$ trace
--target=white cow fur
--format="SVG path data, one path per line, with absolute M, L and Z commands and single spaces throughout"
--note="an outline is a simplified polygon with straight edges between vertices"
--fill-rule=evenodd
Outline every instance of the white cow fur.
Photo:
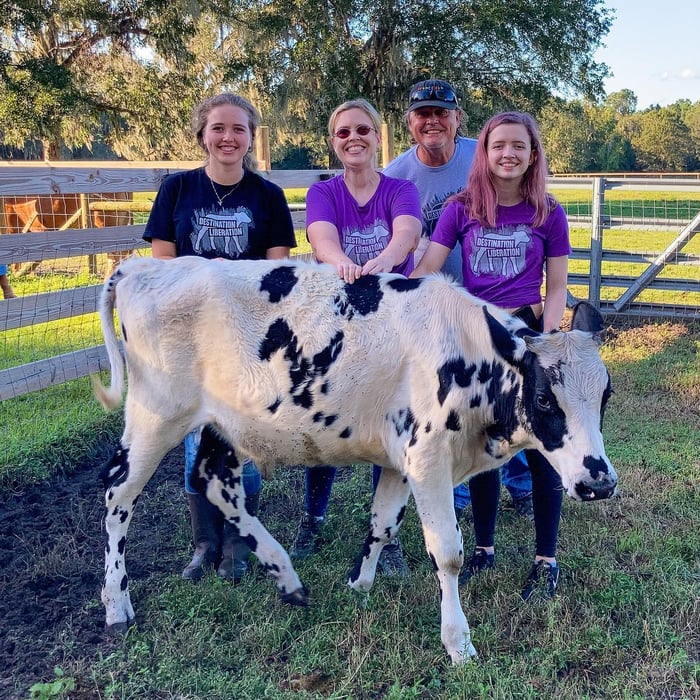
M 578 499 L 577 485 L 597 489 L 592 498 L 610 495 L 617 477 L 604 452 L 600 423 L 601 398 L 609 380 L 591 333 L 576 331 L 523 339 L 511 335 L 525 324 L 473 297 L 440 276 L 429 277 L 408 292 L 390 288 L 400 275 L 379 275 L 382 296 L 375 312 L 348 314 L 347 287 L 330 266 L 287 261 L 209 261 L 188 256 L 170 262 L 140 258 L 126 261 L 105 285 L 101 305 L 102 325 L 111 366 L 111 386 L 107 389 L 95 382 L 96 395 L 106 408 L 118 406 L 124 390 L 123 367 L 112 320 L 115 302 L 125 334 L 124 347 L 128 370 L 125 423 L 120 449 L 107 470 L 107 547 L 103 596 L 108 627 L 123 628 L 134 619 L 124 565 L 123 544 L 135 501 L 163 456 L 193 429 L 207 423 L 216 425 L 241 458 L 249 455 L 268 477 L 276 465 L 377 463 L 386 466 L 374 499 L 370 533 L 359 571 L 349 584 L 360 591 L 371 588 L 381 547 L 398 531 L 400 512 L 412 492 L 422 525 L 427 550 L 436 566 L 441 592 L 441 639 L 454 664 L 476 654 L 459 600 L 457 577 L 463 562 L 462 539 L 452 505 L 452 486 L 477 473 L 495 467 L 523 448 L 540 449 L 560 474 L 566 492 Z M 276 580 L 280 593 L 290 599 L 304 590 L 287 554 L 258 520 L 240 507 L 244 498 L 241 479 L 223 480 L 209 473 L 206 495 L 244 535 L 252 535 L 257 543 L 255 554 Z M 551 387 L 567 418 L 568 434 L 561 447 L 549 453 L 533 433 L 520 402 L 523 381 L 518 362 L 533 351 L 543 366 L 557 366 L 566 380 Z M 484 429 L 493 423 L 493 406 L 486 400 L 471 408 L 470 401 L 486 389 L 475 378 L 464 388 L 454 381 L 440 404 L 438 369 L 451 358 L 463 358 L 468 363 L 500 363 L 505 369 L 502 391 L 517 386 L 518 426 L 507 439 L 489 437 Z M 330 340 L 342 331 L 342 347 L 325 372 L 307 375 L 311 408 L 293 402 L 290 358 L 282 347 L 261 360 L 261 343 L 277 319 L 283 319 L 294 334 L 297 349 L 309 360 L 329 347 Z M 281 267 L 289 268 L 298 282 L 278 301 L 261 289 L 261 280 Z M 496 352 L 484 308 L 502 325 L 513 351 L 508 362 Z M 594 475 L 582 464 L 585 456 L 598 458 L 607 473 Z M 450 413 L 458 418 L 459 429 L 445 428 Z M 405 422 L 408 407 L 418 429 Z M 339 437 L 345 428 L 351 429 L 350 437 Z M 322 418 L 335 417 L 330 425 Z

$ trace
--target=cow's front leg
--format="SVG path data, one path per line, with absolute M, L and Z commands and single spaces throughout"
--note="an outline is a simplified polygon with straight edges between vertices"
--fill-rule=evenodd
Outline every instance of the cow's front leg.
M 370 528 L 362 549 L 349 576 L 348 585 L 355 590 L 368 591 L 374 583 L 377 563 L 383 547 L 396 536 L 405 514 L 406 504 L 411 490 L 406 478 L 396 470 L 384 467 L 373 500 Z
M 458 587 L 458 575 L 463 563 L 463 544 L 461 531 L 456 519 L 453 503 L 453 490 L 450 471 L 445 473 L 445 478 L 438 478 L 434 471 L 425 470 L 421 473 L 430 473 L 430 477 L 425 479 L 409 479 L 421 522 L 427 551 L 436 571 L 441 591 L 441 640 L 452 660 L 453 664 L 461 664 L 477 654 L 472 642 L 468 623 L 461 606 Z
M 243 460 L 239 459 L 233 447 L 219 436 L 210 426 L 205 426 L 202 431 L 195 467 L 195 475 L 192 482 L 195 488 L 220 509 L 229 523 L 234 527 L 264 568 L 276 581 L 280 596 L 284 602 L 297 605 L 308 605 L 308 595 L 297 574 L 286 551 L 269 533 L 256 516 L 250 514 L 245 507 L 245 493 L 243 485 Z

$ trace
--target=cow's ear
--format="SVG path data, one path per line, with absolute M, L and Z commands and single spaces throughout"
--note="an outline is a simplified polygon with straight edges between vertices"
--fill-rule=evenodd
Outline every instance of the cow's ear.
M 596 341 L 600 344 L 603 340 L 604 336 L 605 328 L 603 316 L 597 308 L 587 301 L 579 301 L 573 308 L 573 313 L 571 323 L 571 330 L 579 330 L 591 333 Z
M 489 312 L 488 307 L 484 304 L 483 309 L 489 332 L 494 348 L 498 353 L 502 357 L 511 364 L 516 364 L 522 360 L 526 349 L 525 342 L 519 337 L 515 335 L 502 324 Z

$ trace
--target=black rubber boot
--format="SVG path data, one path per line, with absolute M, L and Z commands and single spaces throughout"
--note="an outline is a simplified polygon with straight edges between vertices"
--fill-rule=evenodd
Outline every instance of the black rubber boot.
M 191 494 L 187 493 L 189 505 L 193 539 L 195 546 L 193 558 L 182 573 L 182 577 L 187 580 L 198 581 L 203 577 L 206 571 L 211 569 L 215 566 L 220 554 L 223 517 L 218 508 L 210 503 L 202 494 Z
M 251 552 L 250 548 L 238 534 L 237 530 L 228 522 L 224 520 L 222 543 L 222 559 L 216 573 L 222 578 L 239 583 L 242 578 L 249 570 L 249 564 L 248 559 Z M 259 504 L 259 493 L 247 495 L 245 499 L 245 508 L 250 515 L 257 516 Z

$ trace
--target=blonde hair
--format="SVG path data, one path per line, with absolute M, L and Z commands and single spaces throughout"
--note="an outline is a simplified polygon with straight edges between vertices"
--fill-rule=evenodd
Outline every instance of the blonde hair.
M 253 154 L 257 129 L 261 121 L 260 114 L 250 101 L 240 95 L 232 93 L 221 93 L 200 102 L 193 110 L 191 120 L 192 128 L 198 144 L 204 151 L 208 161 L 209 155 L 203 141 L 203 133 L 208 121 L 209 115 L 214 108 L 226 105 L 241 108 L 248 115 L 248 125 L 251 136 L 251 147 L 248 153 L 243 157 L 243 165 L 247 170 L 257 171 L 257 160 Z
M 343 103 L 334 109 L 329 118 L 328 125 L 329 136 L 333 138 L 335 130 L 335 123 L 339 115 L 343 112 L 352 109 L 359 109 L 365 112 L 370 119 L 378 137 L 381 133 L 381 117 L 373 105 L 363 98 L 357 98 Z

